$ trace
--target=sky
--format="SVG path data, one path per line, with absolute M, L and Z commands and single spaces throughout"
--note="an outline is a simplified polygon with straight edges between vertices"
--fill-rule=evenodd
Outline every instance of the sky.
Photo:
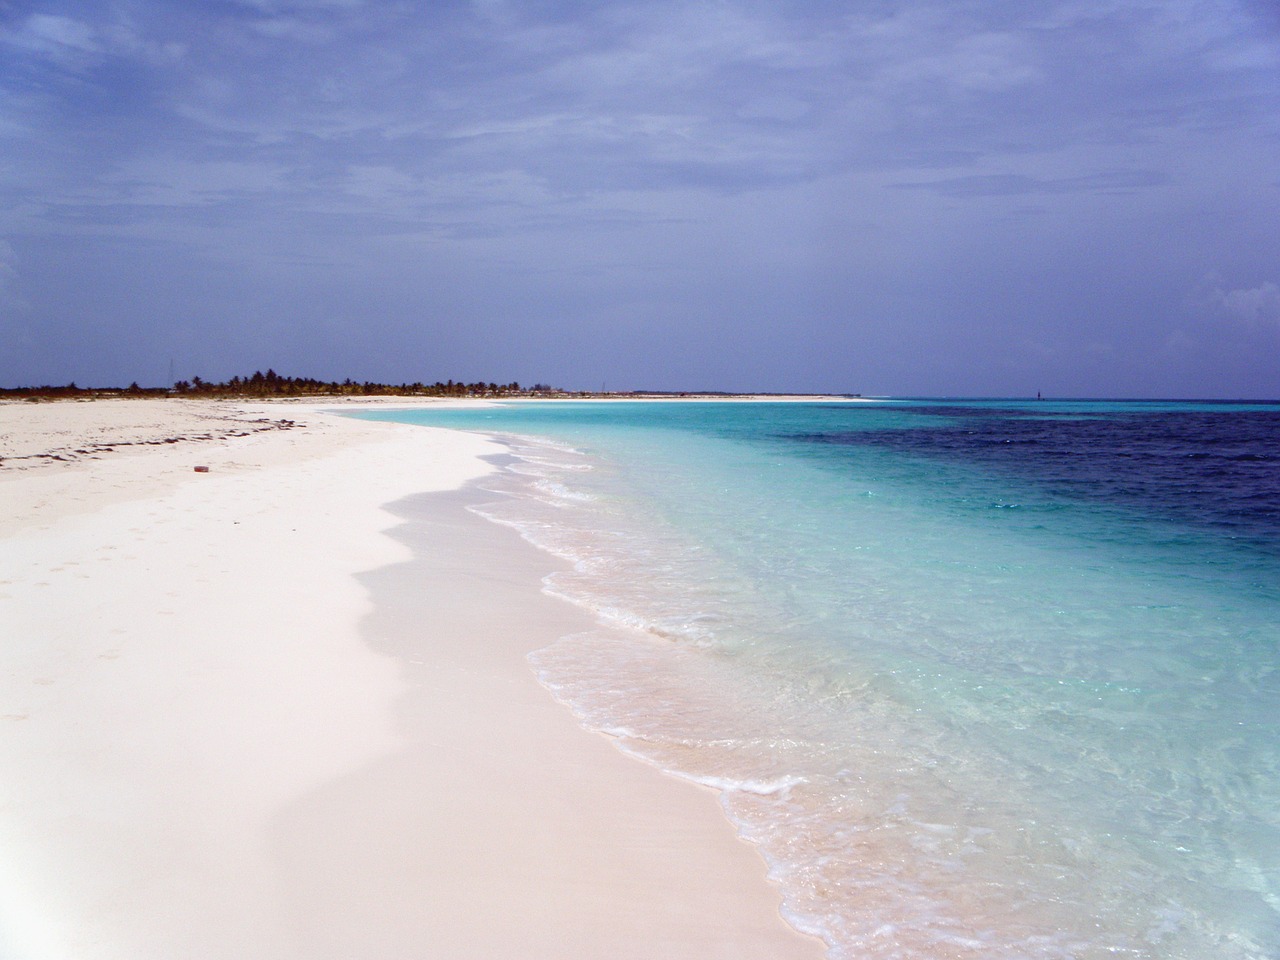
M 1280 5 L 1273 0 L 721 0 L 717 2 L 293 0 L 0 0 L 0 384 L 165 385 L 173 378 L 220 380 L 261 370 L 330 380 L 542 382 L 571 389 L 789 391 L 931 396 L 1280 397 Z

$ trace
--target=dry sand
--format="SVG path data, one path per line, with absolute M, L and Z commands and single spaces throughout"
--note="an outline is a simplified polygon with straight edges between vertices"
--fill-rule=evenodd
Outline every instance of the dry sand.
M 0 405 L 0 775 L 0 957 L 24 960 L 541 958 L 818 958 L 822 947 L 783 924 L 760 857 L 732 834 L 711 793 L 661 775 L 583 729 L 536 682 L 524 655 L 585 624 L 583 613 L 541 594 L 538 579 L 555 564 L 507 530 L 465 513 L 463 485 L 486 472 L 497 446 L 469 434 L 339 419 L 304 405 L 124 400 Z

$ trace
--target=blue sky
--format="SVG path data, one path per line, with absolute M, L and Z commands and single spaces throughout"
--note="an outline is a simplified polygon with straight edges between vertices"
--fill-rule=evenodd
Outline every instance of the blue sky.
M 375 2 L 371 0 L 165 0 L 0 3 L 0 383 L 163 384 L 170 374 L 218 379 L 259 369 L 330 379 L 542 381 L 570 387 L 831 391 L 906 394 L 1280 397 L 1280 8 L 1271 0 L 934 0 L 911 2 Z

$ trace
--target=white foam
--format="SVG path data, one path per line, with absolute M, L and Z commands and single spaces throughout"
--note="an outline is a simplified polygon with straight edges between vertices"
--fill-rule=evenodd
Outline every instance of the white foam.
M 724 793 L 747 793 L 759 796 L 784 796 L 795 787 L 809 782 L 806 778 L 795 776 L 784 776 L 768 780 L 741 780 L 723 777 L 703 776 L 680 773 L 681 778 L 715 789 Z

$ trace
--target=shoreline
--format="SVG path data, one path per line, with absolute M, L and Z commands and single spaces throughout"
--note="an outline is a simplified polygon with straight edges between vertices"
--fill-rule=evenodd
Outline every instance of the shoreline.
M 0 600 L 13 633 L 0 686 L 0 772 L 6 785 L 0 823 L 0 954 L 20 960 L 246 956 L 260 958 L 471 955 L 499 957 L 821 957 L 822 945 L 784 925 L 760 855 L 736 836 L 711 792 L 664 775 L 583 728 L 538 682 L 523 656 L 583 624 L 585 614 L 540 592 L 540 578 L 555 562 L 502 528 L 464 511 L 467 483 L 490 471 L 500 447 L 479 435 L 354 420 L 326 412 L 338 403 L 287 404 L 295 427 L 99 451 L 25 470 L 1 466 Z M 93 438 L 92 402 L 63 409 L 80 449 Z M 204 401 L 125 400 L 169 429 L 174 404 L 204 408 Z M 272 418 L 282 403 L 219 403 L 239 416 Z M 10 443 L 26 411 L 3 404 L 0 422 Z

